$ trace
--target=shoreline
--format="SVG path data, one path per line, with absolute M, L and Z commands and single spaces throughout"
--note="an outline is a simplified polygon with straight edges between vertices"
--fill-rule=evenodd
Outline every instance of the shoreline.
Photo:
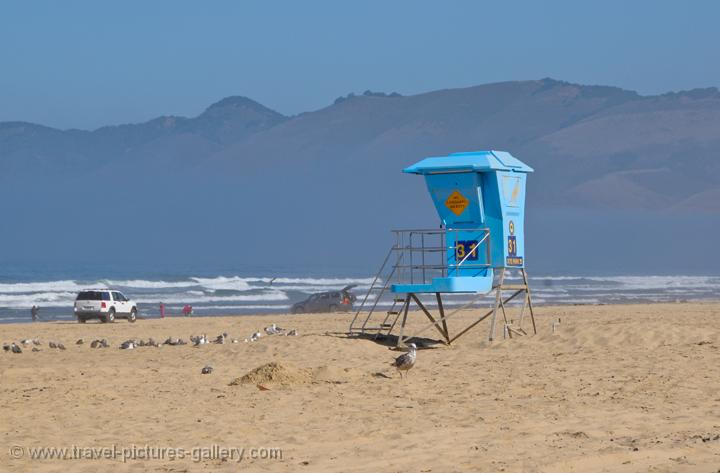
M 356 309 L 345 313 L 311 313 L 293 314 L 289 312 L 264 312 L 240 313 L 194 314 L 188 317 L 179 314 L 175 315 L 167 315 L 164 319 L 157 316 L 147 316 L 140 314 L 136 317 L 138 321 L 162 320 L 166 319 L 171 320 L 233 317 L 287 317 L 292 318 L 306 316 L 331 315 L 347 315 L 354 316 Z M 555 302 L 549 304 L 533 302 L 533 307 L 545 309 L 575 307 L 633 306 L 642 305 L 673 305 L 694 304 L 707 305 L 720 304 L 720 296 L 716 299 L 681 299 L 674 301 L 647 301 L 584 303 L 575 303 L 559 304 Z M 74 315 L 60 318 L 45 320 L 41 318 L 33 322 L 28 315 L 28 320 L 14 320 L 8 321 L 0 315 L 0 326 L 16 324 L 44 324 L 62 322 L 70 322 L 77 323 Z M 471 308 L 464 311 L 483 310 L 488 304 Z M 126 322 L 123 318 L 113 322 L 117 324 Z M 99 320 L 91 320 L 86 323 L 100 323 Z M 460 306 L 446 305 L 445 306 L 453 309 Z M 434 305 L 428 304 L 430 308 L 434 309 Z M 381 307 L 377 312 L 383 312 Z

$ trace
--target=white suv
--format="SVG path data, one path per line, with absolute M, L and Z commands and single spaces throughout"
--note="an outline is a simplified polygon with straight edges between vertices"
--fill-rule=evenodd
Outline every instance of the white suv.
M 115 318 L 125 318 L 130 322 L 135 322 L 137 317 L 137 307 L 136 303 L 130 300 L 119 291 L 106 289 L 98 289 L 96 290 L 84 290 L 79 293 L 74 304 L 74 308 L 75 314 L 79 323 L 85 323 L 87 319 L 96 318 L 100 319 L 103 323 L 114 322 Z

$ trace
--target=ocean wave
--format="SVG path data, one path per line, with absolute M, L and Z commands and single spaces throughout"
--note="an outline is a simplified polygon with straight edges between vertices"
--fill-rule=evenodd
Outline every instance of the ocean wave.
M 266 287 L 270 287 L 288 291 L 293 291 L 311 294 L 319 292 L 323 292 L 342 289 L 342 287 L 336 286 L 303 285 L 292 285 L 275 284 Z M 370 288 L 370 285 L 362 286 L 359 285 L 351 290 L 357 293 L 362 293 Z
M 203 295 L 191 294 L 151 294 L 141 295 L 137 297 L 137 302 L 142 303 L 156 303 L 165 302 L 184 303 L 235 302 L 272 301 L 285 301 L 289 299 L 286 293 L 279 291 L 264 291 L 257 294 L 216 296 L 212 294 Z
M 273 279 L 273 284 L 296 284 L 311 285 L 332 286 L 358 284 L 371 285 L 374 279 L 375 278 L 286 278 L 281 277 Z M 378 279 L 379 284 L 383 282 Z
M 249 304 L 240 306 L 236 305 L 213 305 L 197 307 L 198 310 L 206 311 L 211 310 L 236 310 L 240 309 L 245 310 L 288 310 L 291 306 L 286 304 L 270 305 L 257 305 Z
M 33 293 L 64 292 L 71 292 L 80 291 L 88 287 L 107 287 L 101 283 L 81 284 L 73 280 L 60 280 L 58 281 L 36 282 L 14 283 L 4 283 L 0 284 L 0 294 Z
M 105 282 L 109 287 L 118 288 L 116 287 L 129 288 L 145 289 L 184 288 L 198 286 L 198 282 L 188 281 L 184 281 L 172 282 L 160 280 L 159 281 L 143 280 L 106 280 Z
M 35 305 L 43 307 L 70 307 L 73 305 L 76 295 L 74 292 L 43 292 L 45 293 L 21 294 L 0 294 L 0 307 L 10 309 L 18 309 L 29 308 Z
M 626 289 L 661 289 L 669 287 L 693 287 L 720 288 L 720 277 L 716 276 L 699 276 L 679 275 L 667 276 L 652 275 L 648 276 L 538 276 L 530 278 L 530 282 L 537 284 L 542 281 L 563 281 L 567 286 L 578 287 L 571 284 L 567 284 L 567 281 L 590 282 L 622 286 Z
M 198 284 L 206 288 L 216 290 L 225 290 L 246 291 L 258 288 L 249 285 L 247 279 L 236 276 L 232 277 L 228 277 L 220 276 L 221 277 L 209 278 L 194 277 L 190 279 L 194 280 Z

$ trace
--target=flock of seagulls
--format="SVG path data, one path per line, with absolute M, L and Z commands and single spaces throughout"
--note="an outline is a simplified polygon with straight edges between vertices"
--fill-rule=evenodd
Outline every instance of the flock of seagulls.
M 6 352 L 11 352 L 17 354 L 19 354 L 23 352 L 21 345 L 26 348 L 31 347 L 32 351 L 37 352 L 41 350 L 37 347 L 42 345 L 39 339 L 35 338 L 36 339 L 25 339 L 20 342 L 20 345 L 14 342 L 8 343 L 3 343 L 3 350 Z M 55 349 L 66 350 L 64 344 L 58 342 L 50 341 L 48 344 L 49 348 Z
M 162 344 L 151 337 L 146 340 L 138 339 L 132 339 L 122 342 L 118 348 L 125 350 L 130 350 L 140 347 L 155 347 L 188 345 L 186 341 L 181 338 L 168 337 Z M 403 373 L 407 373 L 415 366 L 417 354 L 417 346 L 413 343 L 408 344 L 409 351 L 397 357 L 391 364 L 398 372 L 402 380 Z M 259 331 L 255 332 L 248 338 L 244 339 L 244 342 L 255 342 L 265 336 L 298 336 L 297 329 L 287 330 L 279 327 L 274 323 L 264 329 L 264 334 Z M 191 335 L 189 339 L 194 347 L 199 347 L 206 344 L 217 344 L 234 343 L 239 343 L 238 339 L 229 337 L 228 332 L 224 332 L 210 341 L 206 334 L 197 335 Z M 32 347 L 32 351 L 41 351 L 38 347 L 43 344 L 38 338 L 33 339 L 24 339 L 18 344 L 14 342 L 3 344 L 3 351 L 18 354 L 23 352 L 23 347 Z M 106 348 L 110 346 L 107 339 L 95 339 L 89 344 L 92 349 Z M 52 349 L 66 350 L 65 344 L 54 341 L 48 341 L 48 347 Z M 210 374 L 214 371 L 212 366 L 207 365 L 201 369 L 201 374 Z M 81 338 L 76 341 L 76 345 L 85 345 L 85 340 Z
M 298 334 L 297 329 L 288 330 L 279 327 L 274 323 L 269 326 L 264 328 L 265 336 L 279 335 L 286 336 L 297 336 Z M 264 335 L 259 331 L 252 334 L 251 337 L 245 339 L 244 342 L 254 342 L 260 339 Z
M 181 338 L 169 337 L 161 343 L 151 337 L 146 340 L 140 339 L 131 339 L 123 341 L 118 348 L 125 350 L 129 350 L 141 347 L 161 347 L 165 345 L 172 346 L 188 345 L 188 342 Z M 190 343 L 195 347 L 207 344 L 212 344 L 239 343 L 238 338 L 231 338 L 227 332 L 223 332 L 211 340 L 206 334 L 196 335 L 189 336 Z M 245 342 L 254 342 L 258 340 L 263 336 L 277 335 L 292 336 L 297 336 L 298 332 L 294 329 L 289 331 L 279 327 L 275 323 L 263 329 L 264 334 L 259 331 L 255 332 L 248 338 L 244 339 Z M 28 347 L 32 346 L 32 351 L 40 351 L 38 347 L 43 344 L 38 338 L 21 340 L 20 344 L 13 342 L 3 344 L 3 351 L 19 354 L 23 352 L 23 347 Z M 105 348 L 110 348 L 108 339 L 94 339 L 89 346 L 94 349 Z M 65 346 L 62 342 L 48 341 L 48 347 L 52 349 L 66 350 Z M 76 341 L 76 345 L 85 345 L 85 340 L 81 338 Z M 203 374 L 208 374 L 213 371 L 211 367 L 204 368 L 210 368 L 208 372 Z

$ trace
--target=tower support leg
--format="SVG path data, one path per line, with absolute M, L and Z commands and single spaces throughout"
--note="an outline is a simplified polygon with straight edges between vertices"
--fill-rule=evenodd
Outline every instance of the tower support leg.
M 410 301 L 410 296 L 414 294 L 408 293 L 406 296 L 406 300 L 404 306 L 399 337 L 398 335 L 397 347 L 404 346 L 404 334 L 405 326 L 409 309 Z
M 497 314 L 498 307 L 502 304 L 502 288 L 504 280 L 505 268 L 500 268 L 500 272 L 497 285 L 496 286 L 496 294 L 494 307 L 492 312 L 490 332 L 489 335 L 488 340 L 492 342 L 494 339 L 496 330 Z

